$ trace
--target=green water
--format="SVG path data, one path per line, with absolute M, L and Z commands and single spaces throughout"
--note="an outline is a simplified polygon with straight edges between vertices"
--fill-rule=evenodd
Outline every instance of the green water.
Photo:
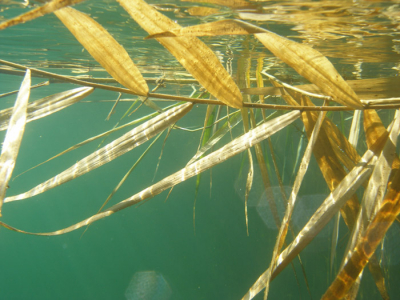
M 193 210 L 196 178 L 192 178 L 176 186 L 166 202 L 167 191 L 140 205 L 136 205 L 92 224 L 84 235 L 82 229 L 61 236 L 47 237 L 30 236 L 0 228 L 0 299 L 239 299 L 243 296 L 269 264 L 277 232 L 270 215 L 257 202 L 266 197 L 257 165 L 248 209 L 249 231 L 247 236 L 243 201 L 248 165 L 247 158 L 239 155 L 203 174 L 196 205 L 195 229 L 193 223 Z M 365 13 L 363 22 L 361 11 L 366 4 L 362 1 L 346 12 L 354 14 L 354 28 L 362 32 L 340 36 L 336 39 L 310 38 L 308 32 L 296 30 L 294 22 L 276 20 L 269 7 L 275 5 L 274 1 L 254 2 L 254 12 L 262 16 L 271 15 L 268 21 L 249 21 L 281 34 L 314 42 L 316 48 L 327 55 L 346 79 L 360 79 L 397 76 L 399 68 L 399 37 L 395 20 L 400 8 L 396 1 L 371 4 L 368 9 L 378 11 L 377 15 Z M 34 232 L 47 232 L 64 228 L 95 214 L 110 193 L 145 149 L 146 144 L 79 178 L 29 199 L 4 204 L 2 221 L 23 230 Z M 105 120 L 117 96 L 115 92 L 96 90 L 81 102 L 47 117 L 27 124 L 13 177 L 75 144 L 112 128 L 129 108 L 132 102 L 120 102 L 109 121 Z M 0 31 L 0 58 L 27 66 L 65 75 L 90 75 L 94 77 L 109 77 L 82 47 L 54 15 L 47 15 L 37 20 Z M 75 7 L 92 15 L 125 47 L 145 77 L 185 78 L 189 76 L 170 54 L 155 41 L 144 41 L 145 33 L 115 1 L 88 1 Z M 301 254 L 310 289 L 310 297 L 299 262 L 295 259 L 271 284 L 269 299 L 319 299 L 334 278 L 330 266 L 330 243 L 333 227 L 332 221 Z M 203 39 L 221 58 L 224 64 L 232 54 L 234 71 L 240 57 L 250 57 L 254 70 L 258 57 L 264 57 L 265 64 L 270 63 L 269 72 L 294 84 L 305 82 L 294 71 L 275 59 L 252 37 L 223 36 Z M 100 143 L 96 141 L 39 167 L 9 182 L 7 196 L 19 194 L 56 175 L 95 150 Z M 154 183 L 182 168 L 196 152 L 201 133 L 173 130 L 166 143 Z M 329 192 L 316 162 L 313 158 L 299 196 L 305 201 L 295 209 L 294 232 L 298 232 Z M 289 191 L 295 177 L 293 170 L 303 126 L 299 120 L 272 138 L 283 182 Z M 163 143 L 164 134 L 112 199 L 108 206 L 127 198 L 152 184 L 155 170 Z M 399 226 L 396 222 L 389 231 L 383 259 L 388 291 L 393 300 L 400 293 L 399 278 Z M 203 4 L 175 1 L 149 1 L 170 9 L 164 13 L 184 26 L 223 18 L 246 17 L 231 9 L 210 5 L 221 9 L 220 14 L 208 17 L 192 17 L 185 13 L 189 7 Z M 198 105 L 177 124 L 183 127 L 198 128 L 203 125 L 206 107 Z M 48 86 L 32 90 L 30 102 L 77 86 L 65 83 L 52 83 Z M 25 12 L 20 1 L 0 1 L 0 22 Z M 379 299 L 379 295 L 369 271 L 365 271 L 358 299 Z M 23 77 L 0 73 L 0 94 L 19 89 Z M 345 224 L 341 221 L 336 270 L 339 265 L 349 234 Z M 193 88 L 177 84 L 169 84 L 161 93 L 189 96 Z M 348 134 L 352 113 L 334 113 L 331 118 Z M 0 98 L 0 109 L 13 106 L 16 95 Z M 129 121 L 154 112 L 144 106 L 129 117 Z M 386 127 L 393 117 L 394 111 L 380 112 Z M 270 155 L 268 154 L 272 186 L 277 186 Z M 108 143 L 132 128 L 127 128 L 108 137 Z M 358 151 L 364 153 L 366 144 L 361 134 Z M 232 131 L 234 136 L 241 134 L 243 128 L 241 124 Z M 220 147 L 231 139 L 228 135 L 215 148 Z M 140 291 L 151 290 L 146 296 L 139 298 Z M 46 79 L 33 77 L 32 85 Z M 313 9 L 298 4 L 297 10 Z M 123 99 L 137 99 L 130 95 L 124 95 Z M 171 103 L 158 102 L 162 108 Z M 1 141 L 6 132 L 0 132 Z M 266 143 L 263 150 L 268 153 Z

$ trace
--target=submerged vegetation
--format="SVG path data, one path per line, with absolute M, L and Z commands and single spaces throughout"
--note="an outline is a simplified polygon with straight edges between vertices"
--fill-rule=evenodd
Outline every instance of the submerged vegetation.
M 19 92 L 3 91 L 2 98 L 18 93 L 14 106 L 0 111 L 0 129 L 6 132 L 0 159 L 0 207 L 2 216 L 7 216 L 7 203 L 31 198 L 90 172 L 149 141 L 154 140 L 109 195 L 97 213 L 71 226 L 50 232 L 31 232 L 3 220 L 0 224 L 5 228 L 26 234 L 47 236 L 60 235 L 79 229 L 127 208 L 144 202 L 166 190 L 171 198 L 175 186 L 193 177 L 197 178 L 193 199 L 197 199 L 202 180 L 202 173 L 238 154 L 242 155 L 242 165 L 237 168 L 243 177 L 245 227 L 250 235 L 248 209 L 255 180 L 260 177 L 271 215 L 278 232 L 269 265 L 244 295 L 237 295 L 237 299 L 252 299 L 263 290 L 265 300 L 273 279 L 295 259 L 301 260 L 301 253 L 326 225 L 333 219 L 330 262 L 339 261 L 340 265 L 322 299 L 356 299 L 364 270 L 367 266 L 383 299 L 389 299 L 384 268 L 375 250 L 383 245 L 387 230 L 400 219 L 400 177 L 397 141 L 400 129 L 400 99 L 399 80 L 394 75 L 400 65 L 392 67 L 392 76 L 370 76 L 361 80 L 362 63 L 384 62 L 388 54 L 380 55 L 351 43 L 338 52 L 355 67 L 354 78 L 346 78 L 332 61 L 337 55 L 334 49 L 338 39 L 355 38 L 362 44 L 364 37 L 376 37 L 378 41 L 397 38 L 399 16 L 394 7 L 383 4 L 346 1 L 330 2 L 285 2 L 278 5 L 267 1 L 234 1 L 224 0 L 182 1 L 178 4 L 148 4 L 142 0 L 120 0 L 106 3 L 111 7 L 120 5 L 147 34 L 143 43 L 150 43 L 153 38 L 165 48 L 156 53 L 172 54 L 191 77 L 174 74 L 174 70 L 165 72 L 159 79 L 145 75 L 158 64 L 149 65 L 137 64 L 133 55 L 102 26 L 108 21 L 97 16 L 95 10 L 87 14 L 82 12 L 91 1 L 53 0 L 33 3 L 26 13 L 1 23 L 0 29 L 5 31 L 24 22 L 35 22 L 44 14 L 54 14 L 93 58 L 112 78 L 64 75 L 41 67 L 44 63 L 21 64 L 0 58 L 0 72 L 9 76 L 24 76 Z M 8 190 L 27 122 L 46 117 L 84 99 L 95 90 L 115 91 L 115 98 L 108 120 L 126 94 L 134 97 L 132 106 L 124 115 L 138 116 L 135 120 L 112 128 L 105 132 L 87 139 L 44 161 L 41 165 L 93 141 L 100 143 L 99 147 L 56 175 L 19 194 L 11 194 Z M 107 205 L 129 176 L 135 176 L 135 168 L 163 133 L 165 137 L 158 163 L 163 161 L 162 151 L 172 131 L 191 130 L 177 125 L 200 107 L 204 107 L 203 123 L 189 126 L 200 126 L 201 134 L 197 153 L 180 169 L 113 205 Z M 297 232 L 291 226 L 296 213 L 295 205 L 302 200 L 298 193 L 312 171 L 309 166 L 314 158 L 329 190 L 302 229 Z M 271 138 L 293 127 L 301 134 L 301 139 L 286 138 L 298 154 L 290 167 L 286 166 L 277 159 L 277 148 L 287 147 L 274 145 Z M 29 102 L 30 90 L 57 83 L 69 83 L 81 86 Z M 268 30 L 268 22 L 295 22 L 300 36 L 287 38 Z M 342 257 L 335 256 L 338 242 L 340 218 L 347 226 L 346 249 Z M 182 27 L 165 14 L 201 16 L 197 25 Z M 245 36 L 240 41 L 244 50 L 234 56 L 230 45 L 237 40 L 224 40 L 222 36 Z M 277 182 L 279 198 L 283 199 L 285 208 L 283 219 L 279 214 L 272 181 Z M 215 47 L 226 47 L 226 53 L 221 57 L 207 41 L 216 41 L 220 38 L 222 42 Z M 177 85 L 183 91 L 175 94 L 161 92 L 169 85 Z M 31 87 L 31 77 L 46 78 L 47 82 Z M 125 128 L 131 129 L 110 142 L 109 135 Z M 140 115 L 142 104 L 153 112 L 147 115 Z M 374 24 L 373 17 L 388 19 L 387 23 Z M 351 120 L 350 130 L 344 126 L 344 116 Z M 303 269 L 307 289 L 313 289 L 307 282 L 307 272 Z M 393 46 L 399 55 L 399 44 Z M 207 3 L 197 7 L 194 2 Z

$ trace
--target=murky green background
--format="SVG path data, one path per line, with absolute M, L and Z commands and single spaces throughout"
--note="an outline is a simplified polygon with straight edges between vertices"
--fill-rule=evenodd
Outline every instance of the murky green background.
M 244 191 L 248 161 L 240 155 L 212 169 L 212 187 L 210 192 L 210 171 L 204 172 L 196 206 L 195 229 L 193 225 L 193 210 L 195 190 L 195 177 L 176 186 L 167 200 L 165 192 L 142 205 L 132 207 L 93 224 L 82 237 L 83 229 L 62 236 L 48 237 L 31 236 L 0 229 L 0 299 L 240 299 L 269 264 L 277 231 L 270 215 L 262 204 L 265 196 L 260 175 L 257 170 L 249 204 L 249 237 L 246 233 L 244 206 Z M 224 18 L 240 17 L 247 19 L 262 16 L 264 21 L 250 21 L 280 34 L 308 42 L 327 55 L 346 79 L 358 79 L 397 76 L 399 68 L 398 1 L 371 3 L 360 1 L 338 1 L 345 6 L 343 13 L 321 15 L 340 27 L 333 38 L 324 35 L 330 30 L 304 30 L 308 22 L 292 20 L 278 9 L 277 1 L 252 2 L 255 7 L 241 11 L 208 4 L 221 10 L 219 14 L 207 17 L 190 16 L 186 9 L 202 4 L 174 1 L 148 1 L 160 5 L 158 9 L 184 26 Z M 94 214 L 127 171 L 146 148 L 146 144 L 75 180 L 30 199 L 4 204 L 2 221 L 21 229 L 33 232 L 46 232 L 64 228 Z M 27 124 L 16 166 L 14 176 L 79 142 L 112 128 L 130 106 L 131 102 L 121 102 L 109 121 L 105 120 L 117 96 L 114 92 L 98 90 L 81 102 L 48 117 Z M 0 32 L 0 58 L 32 67 L 66 75 L 108 76 L 54 16 L 48 16 Z M 91 14 L 125 47 L 145 77 L 187 78 L 187 72 L 155 41 L 143 39 L 146 35 L 115 1 L 88 1 L 75 7 Z M 250 57 L 254 70 L 258 58 L 262 56 L 265 65 L 270 65 L 269 72 L 293 84 L 304 82 L 295 72 L 277 60 L 251 37 L 225 36 L 202 39 L 221 57 L 224 65 L 231 56 L 235 70 L 239 58 Z M 333 227 L 331 223 L 303 252 L 301 256 L 313 299 L 319 298 L 330 284 L 334 274 L 330 267 L 330 243 Z M 189 132 L 174 130 L 166 143 L 155 182 L 184 167 L 196 151 L 201 132 Z M 100 142 L 94 142 L 35 169 L 10 182 L 7 195 L 14 195 L 25 191 L 57 174 L 96 149 Z M 296 234 L 329 192 L 316 163 L 313 158 L 300 193 L 301 199 L 295 209 L 293 225 Z M 303 127 L 299 120 L 272 138 L 284 185 L 290 187 L 295 178 L 294 164 Z M 110 202 L 114 204 L 151 185 L 163 142 L 161 138 Z M 310 299 L 299 262 L 296 260 L 271 283 L 270 299 Z M 390 295 L 395 299 L 399 292 L 398 277 L 400 257 L 398 244 L 400 229 L 397 222 L 389 232 L 382 258 Z M 76 87 L 66 83 L 52 83 L 48 86 L 32 90 L 30 101 Z M 193 128 L 202 127 L 206 108 L 198 105 L 177 125 Z M 23 13 L 22 1 L 0 1 L 0 21 Z M 365 271 L 359 299 L 380 299 L 370 273 Z M 19 89 L 23 77 L 0 74 L 0 94 Z M 158 92 L 187 96 L 193 91 L 190 86 L 171 84 Z M 292 1 L 289 11 L 310 11 L 330 1 L 303 3 Z M 342 221 L 336 264 L 337 269 L 348 238 L 348 231 Z M 351 113 L 336 114 L 331 116 L 347 134 L 351 123 Z M 0 109 L 12 106 L 16 99 L 16 95 L 0 98 Z M 149 108 L 143 107 L 130 117 L 129 121 L 152 112 Z M 394 112 L 380 112 L 386 126 Z M 361 135 L 358 152 L 362 154 L 366 147 Z M 107 137 L 107 142 L 123 134 L 119 132 Z M 276 177 L 271 175 L 274 193 L 277 185 Z M 240 124 L 234 131 L 234 136 L 243 132 Z M 138 298 L 143 290 L 150 290 L 146 296 Z M 32 84 L 45 81 L 35 77 Z M 227 136 L 217 147 L 230 140 Z M 124 94 L 123 99 L 136 99 Z M 273 174 L 271 161 L 268 170 Z M 287 17 L 279 19 L 279 12 Z M 160 102 L 161 107 L 170 103 Z

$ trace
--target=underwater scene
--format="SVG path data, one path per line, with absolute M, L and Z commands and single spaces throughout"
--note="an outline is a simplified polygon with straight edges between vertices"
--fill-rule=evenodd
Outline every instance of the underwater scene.
M 0 228 L 1 252 L 0 299 L 119 299 L 123 300 L 244 299 L 397 299 L 400 292 L 400 148 L 397 144 L 400 126 L 400 1 L 342 0 L 334 1 L 196 0 L 1 0 L 0 5 Z

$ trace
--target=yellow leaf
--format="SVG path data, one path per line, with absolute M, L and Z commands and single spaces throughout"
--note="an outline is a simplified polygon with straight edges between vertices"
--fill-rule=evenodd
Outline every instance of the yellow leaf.
M 306 45 L 295 42 L 270 32 L 268 33 L 254 34 L 266 48 L 294 69 L 301 75 L 320 88 L 323 92 L 332 97 L 333 100 L 341 104 L 358 109 L 363 106 L 357 95 L 340 75 L 328 59 L 316 50 Z
M 78 40 L 92 56 L 95 60 L 99 62 L 114 79 L 127 88 L 140 95 L 146 96 L 148 93 L 148 87 L 146 82 L 124 48 L 99 24 L 87 15 L 69 7 L 54 12 L 56 15 Z
M 235 83 L 211 49 L 195 37 L 180 37 L 178 38 L 163 38 L 157 39 L 193 76 L 196 79 L 213 95 L 219 100 L 228 105 L 237 108 L 242 108 L 242 97 L 239 89 Z M 180 26 L 168 18 L 157 11 L 142 0 L 131 1 L 123 0 L 117 0 L 139 25 L 150 34 L 154 34 L 180 28 Z
M 174 28 L 158 32 L 159 34 L 148 37 L 175 36 L 205 36 L 247 34 L 255 34 L 255 37 L 269 50 L 276 56 L 293 68 L 301 75 L 314 84 L 327 95 L 331 96 L 334 101 L 347 106 L 360 109 L 363 105 L 356 94 L 336 70 L 329 60 L 318 51 L 306 45 L 295 42 L 264 29 L 242 21 L 234 20 L 224 20 L 215 22 L 188 27 L 182 29 L 178 28 Z
M 207 16 L 219 13 L 220 12 L 219 9 L 215 8 L 207 7 L 191 7 L 187 9 L 187 12 L 192 16 Z
M 207 3 L 220 5 L 229 7 L 234 8 L 242 8 L 254 6 L 252 4 L 244 0 L 181 0 L 184 2 L 190 2 Z
M 53 12 L 61 8 L 78 3 L 83 1 L 85 0 L 54 0 L 47 3 L 42 6 L 32 10 L 26 13 L 7 21 L 0 24 L 0 30 L 2 30 L 8 27 L 23 23 Z

